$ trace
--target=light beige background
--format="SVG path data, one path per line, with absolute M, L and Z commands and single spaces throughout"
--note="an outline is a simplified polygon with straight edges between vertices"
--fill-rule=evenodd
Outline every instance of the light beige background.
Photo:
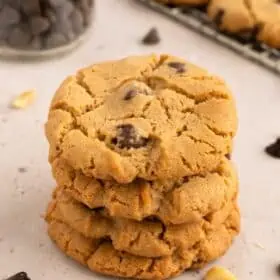
M 97 0 L 95 20 L 90 39 L 76 51 L 67 57 L 42 63 L 32 64 L 0 62 L 0 231 L 0 278 L 22 270 L 27 271 L 34 280 L 66 279 L 71 280 L 105 279 L 89 272 L 63 256 L 47 238 L 45 224 L 40 216 L 44 211 L 54 184 L 47 161 L 47 144 L 43 134 L 43 126 L 47 116 L 48 105 L 55 90 L 63 78 L 77 69 L 92 62 L 121 57 L 129 55 L 154 52 L 175 54 L 197 63 L 222 76 L 226 79 L 236 96 L 240 121 L 240 126 L 235 148 L 234 159 L 238 166 L 241 184 L 240 202 L 242 210 L 242 233 L 226 256 L 216 262 L 231 269 L 240 280 L 261 279 L 275 280 L 279 278 L 276 273 L 276 265 L 280 263 L 280 160 L 271 159 L 263 153 L 263 147 L 280 135 L 280 77 L 240 57 L 232 52 L 169 20 L 137 4 L 131 0 Z M 30 88 L 37 88 L 38 97 L 34 105 L 25 110 L 19 111 L 11 110 L 8 106 L 12 98 L 20 92 Z M 139 42 L 142 35 L 152 26 L 158 27 L 162 40 L 159 46 L 153 47 L 142 46 Z M 177 279 L 200 279 L 199 274 L 187 273 Z M 28 173 L 20 173 L 16 170 L 20 167 L 27 167 Z

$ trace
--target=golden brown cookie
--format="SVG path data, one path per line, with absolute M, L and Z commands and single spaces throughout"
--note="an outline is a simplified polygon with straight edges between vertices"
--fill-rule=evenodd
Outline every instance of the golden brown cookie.
M 211 0 L 208 6 L 208 15 L 217 25 L 221 30 L 226 31 L 232 33 L 242 33 L 250 31 L 252 32 L 255 26 L 255 21 L 247 6 L 246 1 L 242 0 Z
M 155 257 L 168 256 L 172 255 L 175 251 L 182 256 L 187 252 L 189 248 L 201 240 L 207 233 L 212 231 L 221 226 L 232 211 L 236 208 L 236 204 L 235 200 L 230 202 L 217 211 L 210 214 L 205 218 L 196 223 L 187 223 L 180 225 L 166 226 L 157 220 L 145 220 L 141 222 L 137 222 L 132 220 L 111 217 L 103 210 L 92 210 L 88 208 L 60 190 L 55 193 L 55 198 L 49 205 L 46 218 L 49 223 L 54 220 L 62 222 L 68 225 L 80 233 L 87 237 L 95 239 L 102 239 L 106 238 L 111 240 L 115 249 L 127 252 L 134 255 L 148 257 Z
M 164 224 L 177 224 L 200 221 L 203 217 L 222 208 L 222 206 L 233 200 L 238 192 L 238 185 L 236 172 L 232 164 L 228 159 L 224 158 L 216 170 L 176 181 L 147 181 L 139 179 L 129 184 L 123 185 L 113 181 L 103 181 L 84 176 L 81 172 L 73 170 L 66 162 L 60 159 L 54 161 L 53 166 L 53 174 L 59 186 L 64 188 L 65 191 L 77 200 L 86 205 L 92 209 L 104 207 L 112 217 L 119 217 L 141 221 L 145 218 L 152 216 L 156 217 L 161 220 Z
M 259 30 L 258 35 L 258 39 L 263 42 L 272 47 L 276 48 L 280 48 L 280 8 L 279 1 L 273 0 L 247 0 L 250 11 L 254 18 Z
M 241 36 L 244 34 L 251 34 L 251 38 L 256 34 L 258 40 L 274 48 L 280 48 L 280 10 L 279 1 L 273 0 L 246 0 L 248 1 L 238 0 L 233 1 L 229 0 L 211 0 L 208 6 L 208 15 L 218 26 L 223 31 L 237 34 Z
M 151 55 L 149 56 L 129 57 L 121 60 L 102 63 L 91 66 L 78 72 L 76 76 L 68 77 L 60 87 L 53 99 L 46 128 L 46 133 L 50 146 L 50 161 L 61 158 L 76 170 L 81 170 L 85 175 L 105 180 L 113 179 L 121 183 L 129 183 L 138 178 L 149 180 L 172 180 L 216 169 L 224 155 L 231 153 L 232 147 L 232 139 L 236 131 L 237 122 L 235 106 L 231 93 L 223 81 L 204 70 L 181 59 L 165 55 L 159 56 Z
M 196 243 L 189 247 L 183 256 L 180 255 L 176 252 L 170 256 L 155 258 L 151 258 L 136 256 L 116 250 L 112 244 L 108 241 L 86 237 L 65 223 L 55 220 L 50 221 L 48 228 L 49 236 L 65 254 L 84 265 L 89 267 L 92 271 L 108 275 L 122 277 L 141 279 L 165 279 L 179 274 L 188 269 L 201 267 L 224 254 L 231 244 L 233 239 L 239 230 L 239 213 L 235 210 L 229 216 L 223 224 L 215 230 L 209 231 Z

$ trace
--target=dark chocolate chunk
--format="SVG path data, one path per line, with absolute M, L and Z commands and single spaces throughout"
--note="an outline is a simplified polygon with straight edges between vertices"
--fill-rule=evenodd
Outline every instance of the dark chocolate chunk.
M 40 36 L 37 36 L 33 38 L 30 44 L 31 48 L 35 50 L 40 50 L 42 47 L 42 40 Z
M 67 4 L 68 0 L 49 0 L 49 4 L 53 7 L 56 8 L 60 8 L 64 6 L 66 2 Z
M 1 29 L 0 27 L 0 41 L 5 41 L 8 37 L 10 33 L 11 29 L 12 28 L 5 28 Z
M 21 0 L 9 0 L 8 2 L 9 6 L 17 10 L 20 10 L 21 4 Z M 0 1 L 0 2 L 4 2 L 5 1 Z M 0 5 L 1 7 L 1 3 Z
M 129 90 L 125 95 L 124 100 L 130 100 L 136 96 L 137 94 L 137 90 L 133 89 Z
M 75 7 L 74 6 L 72 2 L 68 0 L 61 0 L 63 1 L 63 5 L 61 6 L 56 7 L 56 13 L 57 13 L 59 18 L 65 19 L 69 17 L 74 10 Z M 54 0 L 55 2 L 58 0 Z
M 231 154 L 226 154 L 226 158 L 230 160 L 231 160 Z
M 276 158 L 280 158 L 280 138 L 277 138 L 275 142 L 269 145 L 265 148 L 265 152 L 270 156 Z
M 225 12 L 226 11 L 222 9 L 218 9 L 218 10 L 213 20 L 215 24 L 219 27 L 222 23 Z
M 53 32 L 46 38 L 46 42 L 45 43 L 47 48 L 51 48 L 58 47 L 67 43 L 67 40 L 63 34 L 61 34 Z
M 156 28 L 153 28 L 143 37 L 142 42 L 143 44 L 148 45 L 154 45 L 159 43 L 160 41 L 160 39 L 158 31 Z
M 64 35 L 64 37 L 70 41 L 71 40 L 75 37 L 72 27 L 72 23 L 69 18 L 68 16 L 62 16 L 57 18 L 57 22 L 53 28 L 53 31 L 57 32 L 55 33 L 59 33 L 63 35 Z
M 9 26 L 14 25 L 20 22 L 20 15 L 18 11 L 9 6 L 4 6 L 2 10 L 0 12 L 0 28 L 3 29 Z
M 47 31 L 50 27 L 50 23 L 47 18 L 39 16 L 35 16 L 30 19 L 30 26 L 32 35 L 36 35 L 35 36 Z
M 177 70 L 177 73 L 184 73 L 186 71 L 185 66 L 185 64 L 180 62 L 170 62 L 169 61 L 168 66 Z
M 140 148 L 146 146 L 148 142 L 148 138 L 145 138 L 139 135 L 136 130 L 134 126 L 130 124 L 123 124 L 117 126 L 117 136 L 112 139 L 112 144 L 113 144 L 117 146 L 121 149 Z
M 13 29 L 12 29 L 8 39 L 9 44 L 14 47 L 24 48 L 27 47 L 31 40 L 31 35 L 28 28 L 24 25 L 20 25 L 22 26 L 16 27 Z
M 77 10 L 74 10 L 70 17 L 71 23 L 72 21 L 72 28 L 75 34 L 81 34 L 84 29 L 84 19 L 82 14 L 81 11 Z
M 21 7 L 23 11 L 27 16 L 34 15 L 39 15 L 41 12 L 40 1 L 38 0 L 23 0 L 25 1 L 20 1 L 21 3 Z
M 57 18 L 54 10 L 50 9 L 48 9 L 45 11 L 45 15 L 48 19 L 51 24 L 55 24 L 57 22 Z
M 19 273 L 18 273 L 6 279 L 7 280 L 31 280 L 28 276 L 26 272 L 21 272 Z

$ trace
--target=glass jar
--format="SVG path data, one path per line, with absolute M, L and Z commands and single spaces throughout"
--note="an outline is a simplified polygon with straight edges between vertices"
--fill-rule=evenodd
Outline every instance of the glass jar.
M 81 42 L 89 28 L 92 18 L 94 4 L 94 0 L 0 0 L 0 53 L 6 55 L 13 54 L 32 56 L 47 54 L 60 53 L 71 49 Z

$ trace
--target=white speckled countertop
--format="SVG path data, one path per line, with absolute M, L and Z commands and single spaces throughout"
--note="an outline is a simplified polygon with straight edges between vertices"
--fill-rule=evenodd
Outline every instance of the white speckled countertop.
M 216 263 L 230 268 L 237 276 L 239 280 L 255 279 L 266 280 L 275 280 L 280 279 L 276 272 L 276 267 L 280 262 L 280 160 L 271 159 L 263 153 L 264 147 L 280 135 L 280 77 L 240 57 L 234 53 L 167 19 L 129 0 L 97 0 L 95 21 L 90 38 L 81 47 L 71 54 L 61 59 L 38 63 L 17 63 L 0 62 L 0 188 L 0 279 L 22 270 L 27 271 L 32 280 L 69 280 L 106 279 L 91 273 L 63 256 L 52 244 L 47 237 L 45 225 L 41 217 L 44 211 L 54 185 L 47 159 L 48 146 L 43 134 L 43 127 L 52 95 L 62 79 L 76 69 L 93 62 L 136 54 L 156 52 L 163 53 L 170 53 L 184 57 L 207 68 L 226 79 L 236 96 L 240 121 L 240 127 L 235 147 L 234 160 L 238 166 L 240 177 L 240 203 L 242 211 L 242 232 L 226 256 Z M 13 110 L 9 108 L 10 100 L 21 91 L 35 87 L 38 93 L 38 97 L 35 103 L 25 110 Z M 146 47 L 139 44 L 139 39 L 152 26 L 158 27 L 163 41 L 157 47 Z M 177 279 L 202 279 L 199 274 L 187 273 Z M 18 167 L 27 167 L 27 173 L 18 173 Z

